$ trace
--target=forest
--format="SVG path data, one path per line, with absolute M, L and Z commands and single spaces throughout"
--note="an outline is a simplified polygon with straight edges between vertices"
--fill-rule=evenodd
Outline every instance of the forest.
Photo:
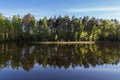
M 88 16 L 80 17 L 79 18 L 74 16 L 70 17 L 66 15 L 63 17 L 64 16 L 60 16 L 56 17 L 56 16 L 48 18 L 46 17 L 40 18 L 39 20 L 35 19 L 35 17 L 31 14 L 29 13 L 25 15 L 22 17 L 19 15 L 15 15 L 11 17 L 7 17 L 0 13 L 0 42 L 6 42 L 17 41 L 21 42 L 30 41 L 109 41 L 120 42 L 120 25 L 119 20 L 115 19 L 99 19 L 94 17 L 90 18 Z

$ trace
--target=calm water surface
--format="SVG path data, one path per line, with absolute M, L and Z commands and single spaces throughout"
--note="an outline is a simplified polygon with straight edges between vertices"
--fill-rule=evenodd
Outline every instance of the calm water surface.
M 0 44 L 0 80 L 120 80 L 120 63 L 119 65 L 120 59 L 120 45 L 118 44 L 91 44 L 63 45 L 53 45 L 33 44 L 24 44 L 20 45 L 16 44 L 9 44 L 3 45 L 5 44 Z

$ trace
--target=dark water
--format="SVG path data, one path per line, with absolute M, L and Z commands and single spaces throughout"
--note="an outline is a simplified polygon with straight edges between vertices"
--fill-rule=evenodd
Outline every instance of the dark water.
M 3 45 L 5 44 L 0 44 L 0 80 L 120 80 L 120 63 L 119 65 L 120 59 L 120 45 L 118 44 L 93 44 L 69 45 L 53 45 L 33 44 L 25 44 L 21 45 L 15 44 L 9 44 Z

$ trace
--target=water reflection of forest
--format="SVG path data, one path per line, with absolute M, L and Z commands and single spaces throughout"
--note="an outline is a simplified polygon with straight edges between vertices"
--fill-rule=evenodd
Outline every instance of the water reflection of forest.
M 115 65 L 119 63 L 120 59 L 120 46 L 118 43 L 117 45 L 115 44 L 108 45 L 104 44 L 100 45 L 96 44 L 74 45 L 40 45 L 30 45 L 26 44 L 24 45 L 10 44 L 8 45 L 0 44 L 0 69 L 8 67 L 12 66 L 11 67 L 14 69 L 19 69 L 21 66 L 24 70 L 28 71 L 32 69 L 36 63 L 43 66 L 44 68 L 48 65 L 51 67 L 56 67 L 60 68 L 63 67 L 67 69 L 67 67 L 68 69 L 71 65 L 73 68 L 77 66 L 81 66 L 85 68 L 89 68 L 90 66 L 94 67 L 98 65 L 108 64 L 112 64 Z

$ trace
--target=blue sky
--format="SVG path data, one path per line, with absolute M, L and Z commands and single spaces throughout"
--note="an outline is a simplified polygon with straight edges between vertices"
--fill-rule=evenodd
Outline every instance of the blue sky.
M 49 19 L 49 17 L 53 17 L 55 14 L 56 16 L 60 15 L 62 16 L 67 15 L 71 16 L 74 15 L 78 17 L 88 16 L 90 17 L 103 18 L 112 19 L 110 18 L 115 18 L 119 20 L 120 20 L 120 0 L 1 0 L 0 3 L 0 13 L 3 13 L 3 15 L 8 16 L 16 15 L 18 14 L 22 16 L 28 13 L 34 14 L 33 15 L 37 18 L 44 18 L 42 17 L 47 16 Z

